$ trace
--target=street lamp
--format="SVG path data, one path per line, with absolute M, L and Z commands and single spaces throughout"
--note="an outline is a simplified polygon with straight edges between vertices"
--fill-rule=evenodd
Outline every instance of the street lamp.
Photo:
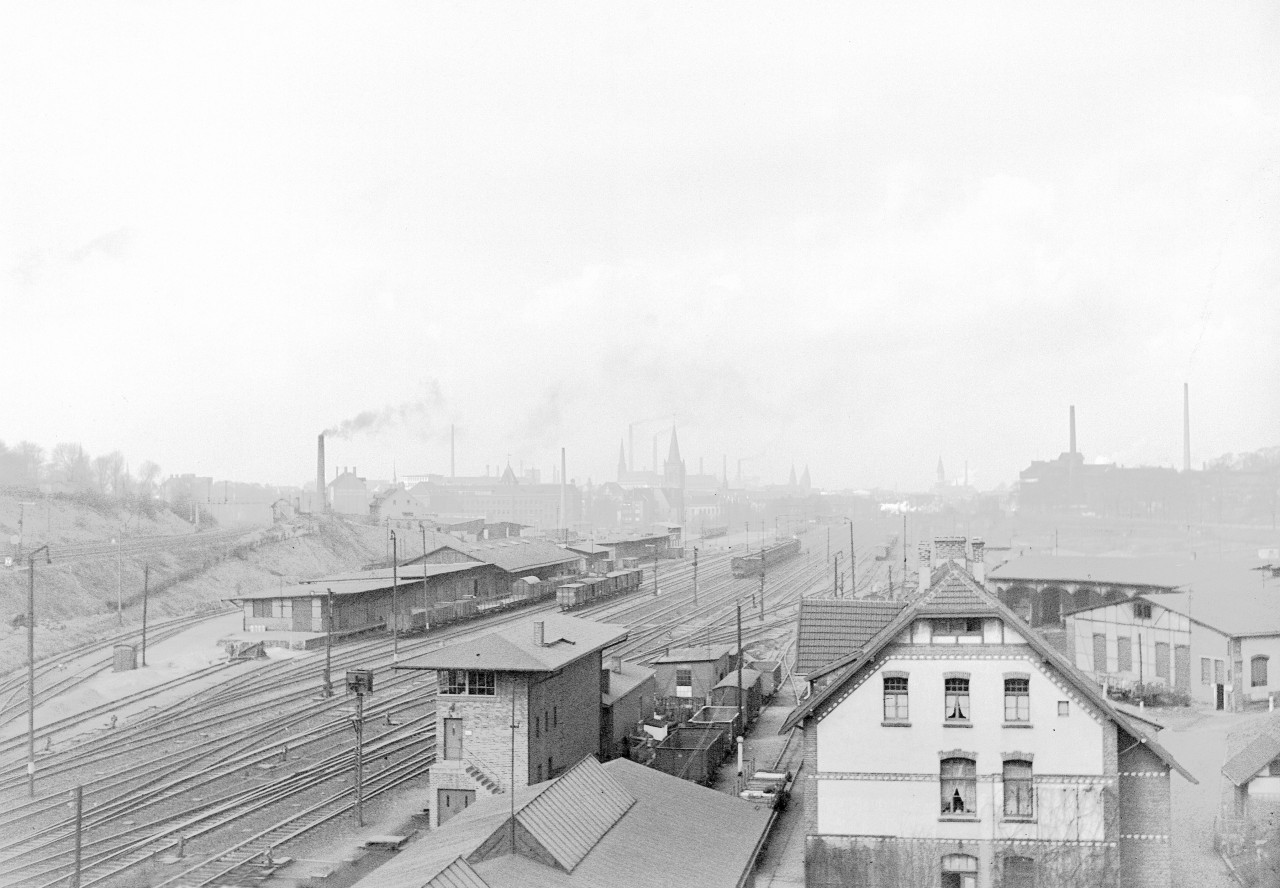
M 48 543 L 31 552 L 28 557 L 29 567 L 29 588 L 27 622 L 28 634 L 28 729 L 28 789 L 30 798 L 35 798 L 35 738 L 34 717 L 35 695 L 35 653 L 34 638 L 35 616 L 35 597 L 34 568 L 35 558 L 42 550 L 45 554 L 47 564 L 51 562 Z

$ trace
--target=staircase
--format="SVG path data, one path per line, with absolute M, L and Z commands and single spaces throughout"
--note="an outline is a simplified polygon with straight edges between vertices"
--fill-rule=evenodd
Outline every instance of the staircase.
M 503 792 L 502 786 L 492 779 L 483 771 L 474 764 L 468 763 L 464 771 L 478 784 L 492 794 L 499 794 Z

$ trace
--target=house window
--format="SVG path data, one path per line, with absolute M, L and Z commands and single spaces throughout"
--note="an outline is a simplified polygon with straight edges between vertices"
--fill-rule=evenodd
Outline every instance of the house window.
M 692 690 L 692 671 L 691 667 L 676 667 L 676 697 L 692 698 Z
M 272 601 L 268 599 L 266 600 L 254 600 L 252 603 L 252 616 L 256 618 L 270 618 L 272 615 Z
M 1208 685 L 1212 684 L 1212 663 L 1211 658 L 1200 658 L 1201 684 Z
M 1251 687 L 1265 687 L 1268 683 L 1268 657 L 1264 655 L 1258 655 L 1251 658 Z
M 968 721 L 970 709 L 969 690 L 969 678 L 947 678 L 944 685 L 945 695 L 945 720 L 954 722 L 959 721 Z
M 976 761 L 966 758 L 948 758 L 942 760 L 940 765 L 941 811 L 943 815 L 976 814 Z
M 1140 620 L 1150 620 L 1152 617 L 1152 607 L 1150 603 L 1145 601 L 1133 601 L 1133 610 L 1134 618 Z
M 1105 634 L 1095 633 L 1092 638 L 1093 656 L 1093 671 L 1098 672 L 1107 672 L 1107 647 Z
M 942 888 L 976 888 L 977 882 L 977 860 L 974 856 L 959 854 L 949 854 L 942 857 Z
M 1168 680 L 1170 673 L 1170 644 L 1163 642 L 1157 642 L 1155 646 L 1155 672 L 1157 677 Z
M 1031 761 L 1017 760 L 1009 760 L 1004 763 L 1003 775 L 1004 793 L 1004 813 L 1005 817 L 1028 818 L 1034 816 L 1032 765 Z
M 1029 678 L 1006 678 L 1005 683 L 1005 720 L 1012 722 L 1016 721 L 1021 722 L 1029 721 Z
M 1132 640 L 1128 637 L 1117 637 L 1117 671 L 1122 672 L 1128 672 L 1132 671 Z
M 975 618 L 964 618 L 960 619 L 936 619 L 932 621 L 932 634 L 935 638 L 939 636 L 980 636 L 982 632 L 982 620 Z
M 443 670 L 441 683 L 444 694 L 461 695 L 496 696 L 496 673 L 491 670 Z
M 1029 857 L 1009 856 L 1004 859 L 1004 877 L 1002 883 L 1003 888 L 1035 888 L 1035 860 Z
M 904 721 L 909 718 L 908 697 L 908 678 L 904 676 L 886 676 L 884 680 L 884 720 L 889 721 Z
M 1065 717 L 1069 716 L 1070 710 L 1070 706 L 1069 701 L 1058 701 L 1058 715 L 1061 717 Z

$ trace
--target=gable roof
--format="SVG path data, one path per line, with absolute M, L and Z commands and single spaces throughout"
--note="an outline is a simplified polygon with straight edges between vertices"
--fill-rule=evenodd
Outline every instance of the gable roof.
M 1267 719 L 1264 727 L 1258 735 L 1225 763 L 1221 771 L 1235 786 L 1242 786 L 1247 783 L 1273 760 L 1280 756 L 1280 713 L 1275 713 Z
M 602 705 L 611 706 L 631 693 L 646 682 L 655 678 L 655 671 L 633 663 L 623 662 L 621 672 L 609 670 L 609 692 L 601 695 Z
M 573 662 L 627 638 L 629 633 L 625 627 L 561 615 L 547 615 L 541 620 L 544 624 L 543 645 L 537 645 L 534 640 L 532 620 L 470 640 L 443 647 L 394 665 L 393 669 L 420 670 L 459 669 L 482 669 L 506 672 L 554 672 Z
M 877 601 L 847 598 L 801 598 L 797 632 L 795 673 L 806 676 L 853 651 L 859 650 L 905 607 L 905 601 Z
M 451 549 L 472 558 L 495 566 L 510 573 L 518 573 L 556 565 L 578 562 L 581 556 L 546 541 L 520 537 L 505 537 L 472 543 L 454 542 L 438 546 L 427 554 L 433 554 L 443 549 Z M 408 563 L 422 562 L 423 556 L 419 556 Z
M 662 655 L 651 661 L 652 665 L 663 664 L 676 664 L 715 661 L 733 652 L 733 647 L 722 644 L 671 648 Z
M 860 651 L 856 651 L 823 668 L 818 675 L 841 669 L 842 674 L 792 712 L 779 731 L 784 733 L 796 727 L 839 693 L 863 668 L 874 664 L 880 652 L 917 618 L 942 615 L 989 616 L 998 617 L 1008 626 L 1018 629 L 1030 648 L 1036 652 L 1044 663 L 1056 670 L 1071 687 L 1110 720 L 1149 748 L 1166 764 L 1192 783 L 1199 782 L 1149 735 L 1137 721 L 1129 719 L 1117 710 L 1093 683 L 994 596 L 989 593 L 961 567 L 953 561 L 947 561 L 934 570 L 928 590 L 913 600 Z
M 227 596 L 223 600 L 239 601 L 290 598 L 326 597 L 330 588 L 337 597 L 390 589 L 397 584 L 403 586 L 439 576 L 459 573 L 477 568 L 480 563 L 460 563 L 417 565 L 399 568 L 398 577 L 393 577 L 391 568 L 362 571 L 349 575 L 337 575 L 299 581 L 295 586 L 274 587 Z
M 358 888 L 594 888 L 652 888 L 655 872 L 679 872 L 682 883 L 710 888 L 736 888 L 749 871 L 771 814 L 766 807 L 715 791 L 622 758 L 601 765 L 590 756 L 556 779 L 516 790 L 516 815 L 521 853 L 514 855 L 510 851 L 511 799 L 503 794 L 481 799 L 437 829 L 429 832 L 356 884 Z
M 1222 587 L 1202 592 L 1176 592 L 1143 596 L 1145 600 L 1234 637 L 1274 635 L 1280 634 L 1280 585 L 1268 582 L 1250 588 Z

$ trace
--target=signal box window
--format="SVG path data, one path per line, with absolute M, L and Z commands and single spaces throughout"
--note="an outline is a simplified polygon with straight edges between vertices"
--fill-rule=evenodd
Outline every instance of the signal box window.
M 909 717 L 908 694 L 908 678 L 904 676 L 886 676 L 884 680 L 884 721 L 906 721 Z
M 440 690 L 443 694 L 461 695 L 496 696 L 496 675 L 494 671 L 488 670 L 441 670 Z
M 693 696 L 692 689 L 692 671 L 691 667 L 677 667 L 676 672 L 676 696 L 679 697 L 691 698 Z
M 968 722 L 970 710 L 969 685 L 969 678 L 947 678 L 944 685 L 945 697 L 945 721 L 950 722 Z
M 268 599 L 266 600 L 254 600 L 252 603 L 252 616 L 256 618 L 270 618 L 272 615 L 272 601 Z
M 1023 678 L 1007 678 L 1005 682 L 1005 720 L 1009 722 L 1024 722 L 1029 721 L 1029 679 Z

